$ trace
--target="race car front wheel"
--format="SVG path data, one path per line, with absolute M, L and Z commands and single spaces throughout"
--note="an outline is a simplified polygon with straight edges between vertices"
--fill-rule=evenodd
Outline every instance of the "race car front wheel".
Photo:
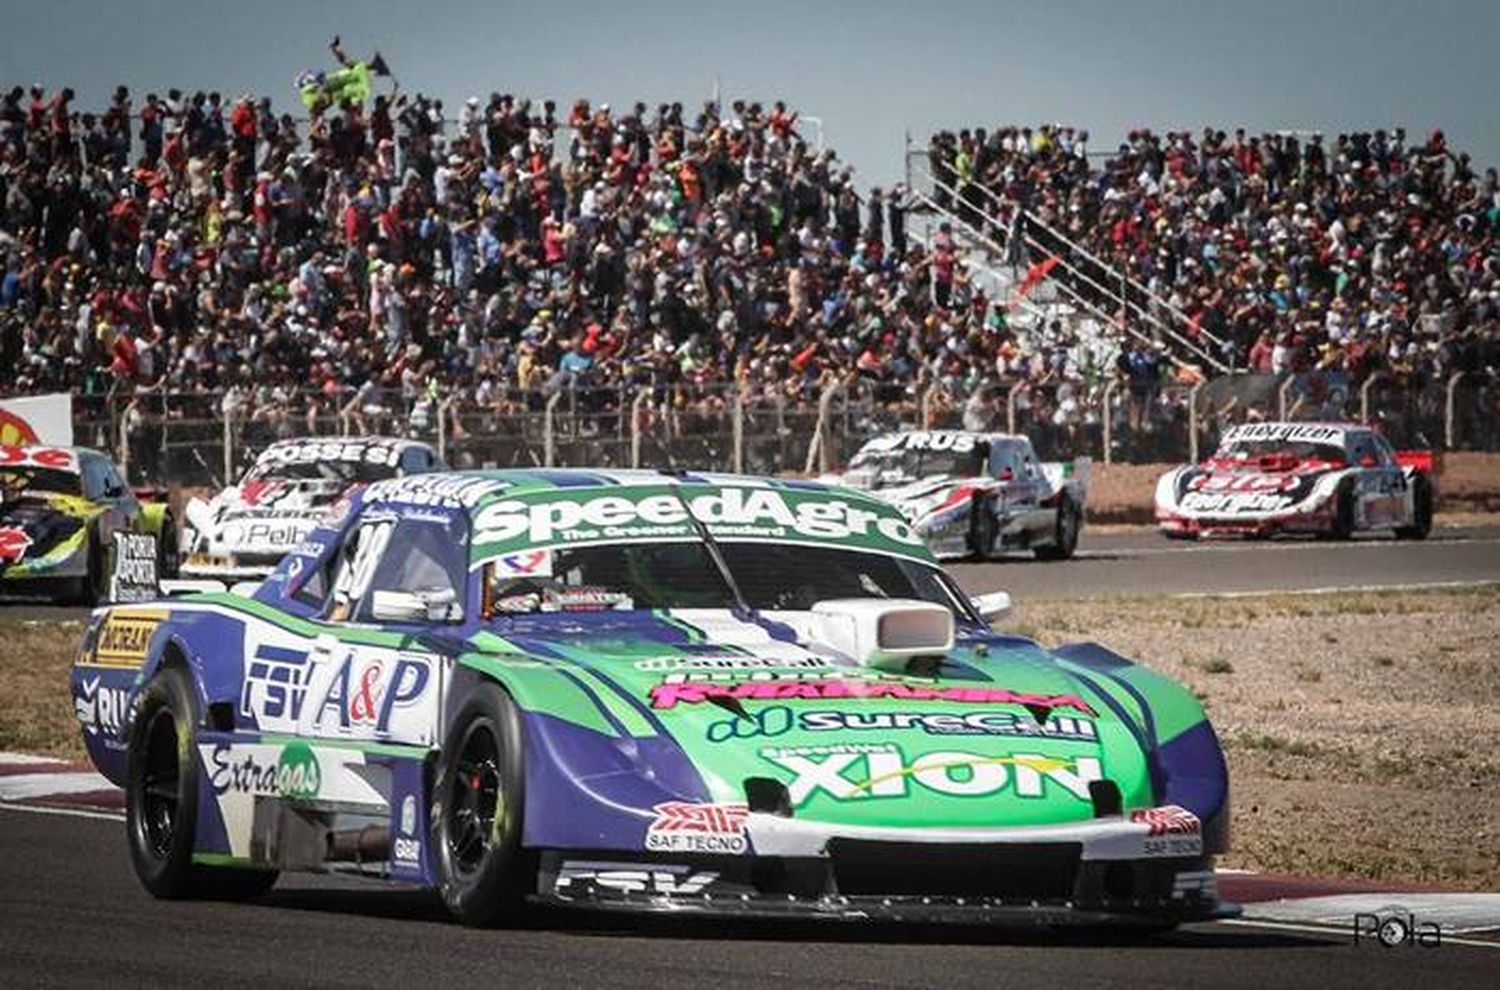
M 524 793 L 521 719 L 513 702 L 496 684 L 485 682 L 478 687 L 460 711 L 445 742 L 434 789 L 431 844 L 436 853 L 441 893 L 447 907 L 463 924 L 479 927 L 494 926 L 514 917 L 535 882 L 536 866 L 520 848 Z
M 1432 525 L 1434 507 L 1432 489 L 1426 478 L 1419 475 L 1413 479 L 1412 504 L 1412 517 L 1410 525 L 1397 528 L 1394 533 L 1398 539 L 1409 540 L 1424 540 L 1429 535 Z
M 997 522 L 993 505 L 989 500 L 976 496 L 971 500 L 970 511 L 970 519 L 969 548 L 973 557 L 978 560 L 986 560 L 992 554 L 996 536 Z
M 144 689 L 131 735 L 127 769 L 126 792 L 127 838 L 133 865 L 143 886 L 156 897 L 242 899 L 256 896 L 271 888 L 277 878 L 276 871 L 202 866 L 193 863 L 198 791 L 197 769 L 191 741 L 195 707 L 193 687 L 185 670 L 169 666 L 156 675 Z
M 1038 547 L 1034 552 L 1038 559 L 1049 560 L 1069 559 L 1075 552 L 1081 527 L 1081 513 L 1071 501 L 1064 499 L 1059 505 L 1052 542 L 1049 546 Z

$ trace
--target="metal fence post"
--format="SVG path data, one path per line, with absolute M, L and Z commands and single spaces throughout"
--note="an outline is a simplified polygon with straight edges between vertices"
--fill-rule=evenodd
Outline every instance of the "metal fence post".
M 225 409 L 221 406 L 223 413 L 223 478 L 226 485 L 234 483 L 235 475 L 233 470 L 234 458 L 234 429 L 233 425 L 234 413 L 233 409 Z
M 735 473 L 744 473 L 744 449 L 745 445 L 744 426 L 744 399 L 745 391 L 743 387 L 734 389 L 731 412 L 732 418 L 732 468 Z
M 1106 386 L 1103 394 L 1102 405 L 1102 461 L 1107 466 L 1112 463 L 1113 405 L 1113 398 L 1118 385 L 1117 381 L 1111 379 Z
M 803 473 L 813 474 L 815 464 L 821 465 L 826 463 L 827 439 L 829 428 L 831 404 L 843 387 L 840 382 L 836 381 L 824 388 L 818 401 L 818 417 L 813 436 L 809 444 Z
M 116 437 L 115 441 L 118 449 L 118 460 L 122 475 L 128 482 L 130 464 L 128 434 L 128 406 L 127 414 L 117 417 Z
M 1370 375 L 1360 387 L 1360 418 L 1362 423 L 1368 425 L 1370 421 L 1369 396 L 1370 390 L 1377 381 L 1386 376 L 1382 373 L 1377 372 Z
M 1444 428 L 1444 436 L 1445 448 L 1451 450 L 1456 447 L 1455 437 L 1456 429 L 1456 407 L 1455 400 L 1456 388 L 1460 380 L 1465 376 L 1465 372 L 1459 371 L 1450 376 L 1447 383 L 1445 393 Z
M 642 439 L 641 420 L 642 408 L 651 395 L 651 389 L 644 387 L 639 390 L 630 407 L 631 461 L 631 468 L 638 469 L 641 465 L 641 451 Z
M 452 404 L 452 398 L 439 402 L 438 409 L 437 434 L 437 450 L 439 459 L 446 464 L 447 460 L 447 417 Z
M 1189 392 L 1189 462 L 1196 465 L 1199 460 L 1199 421 L 1197 401 L 1198 395 L 1205 383 L 1201 379 L 1192 386 Z
M 1007 394 L 1007 432 L 1013 434 L 1017 433 L 1016 422 L 1016 401 L 1018 393 L 1025 385 L 1024 379 L 1015 383 L 1009 390 Z
M 545 406 L 543 428 L 544 456 L 544 467 L 555 467 L 555 409 L 562 397 L 562 391 L 558 390 L 549 397 Z
M 1294 383 L 1297 377 L 1292 373 L 1288 373 L 1286 378 L 1278 388 L 1278 419 L 1285 420 L 1287 416 L 1287 398 L 1291 387 Z

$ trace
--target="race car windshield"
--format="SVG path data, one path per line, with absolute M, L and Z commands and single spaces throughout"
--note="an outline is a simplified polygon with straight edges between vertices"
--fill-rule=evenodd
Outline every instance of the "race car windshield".
M 81 476 L 75 473 L 42 467 L 14 467 L 0 470 L 0 499 L 7 501 L 17 499 L 29 494 L 56 494 L 82 496 L 82 485 Z
M 966 477 L 981 473 L 983 460 L 978 447 L 962 453 L 951 450 L 906 449 L 862 451 L 850 462 L 850 470 L 874 473 L 873 486 L 877 488 L 902 480 L 943 475 Z
M 551 552 L 547 576 L 495 575 L 490 591 L 498 612 L 563 611 L 630 608 L 733 608 L 736 598 L 701 542 L 673 542 L 559 548 Z M 964 618 L 971 618 L 965 599 L 938 567 L 890 555 L 838 548 L 725 541 L 717 543 L 749 607 L 764 610 L 809 610 L 815 602 L 837 598 L 906 598 L 938 603 Z
M 1267 457 L 1286 458 L 1300 460 L 1318 460 L 1341 464 L 1346 458 L 1342 447 L 1334 444 L 1276 439 L 1233 441 L 1222 445 L 1216 455 L 1220 459 L 1255 461 Z
M 356 482 L 366 484 L 390 478 L 396 475 L 394 469 L 388 466 L 353 461 L 331 460 L 287 462 L 274 461 L 254 465 L 246 475 L 243 483 L 268 480 L 317 481 L 334 483 L 342 488 Z

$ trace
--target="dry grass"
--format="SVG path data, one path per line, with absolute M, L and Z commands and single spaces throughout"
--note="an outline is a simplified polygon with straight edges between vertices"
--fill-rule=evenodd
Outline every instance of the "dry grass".
M 1500 889 L 1500 755 L 1492 746 L 1500 730 L 1500 586 L 1465 590 L 1179 599 L 1170 598 L 1023 601 L 1015 622 L 1049 645 L 1093 638 L 1188 685 L 1203 701 L 1228 753 L 1234 790 L 1234 850 L 1227 865 L 1279 872 L 1438 883 L 1474 889 Z
M 1495 521 L 1491 513 L 1500 512 L 1500 453 L 1454 452 L 1443 455 L 1438 484 L 1442 522 L 1455 525 Z M 1091 523 L 1150 523 L 1153 519 L 1153 501 L 1157 478 L 1175 465 L 1161 464 L 1104 464 L 1097 462 L 1092 465 L 1087 507 Z
M 79 726 L 74 718 L 68 671 L 83 631 L 82 622 L 4 620 L 0 622 L 0 640 L 5 646 L 0 664 L 6 687 L 0 694 L 0 751 L 15 751 L 77 759 L 85 757 Z

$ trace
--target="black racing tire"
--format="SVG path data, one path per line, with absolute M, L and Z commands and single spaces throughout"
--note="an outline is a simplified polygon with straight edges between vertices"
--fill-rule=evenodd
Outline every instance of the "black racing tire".
M 971 500 L 970 517 L 969 548 L 973 559 L 980 561 L 988 560 L 992 555 L 998 527 L 990 500 L 976 494 Z
M 203 866 L 192 863 L 198 801 L 198 775 L 193 740 L 195 717 L 195 692 L 187 672 L 171 665 L 155 675 L 142 692 L 129 743 L 126 786 L 126 831 L 132 864 L 143 887 L 155 897 L 167 899 L 202 898 L 237 900 L 252 898 L 268 891 L 278 879 L 277 871 Z
M 1035 548 L 1034 553 L 1039 560 L 1064 560 L 1072 557 L 1076 549 L 1082 525 L 1082 515 L 1079 509 L 1070 499 L 1065 498 L 1060 501 L 1054 528 L 1053 541 L 1050 545 Z
M 1189 530 L 1183 531 L 1162 529 L 1161 532 L 1165 539 L 1174 541 L 1195 542 L 1199 539 L 1199 533 Z
M 1412 479 L 1413 493 L 1413 517 L 1411 525 L 1396 528 L 1395 533 L 1398 540 L 1425 540 L 1430 533 L 1433 521 L 1434 503 L 1432 488 L 1425 476 L 1418 474 Z
M 100 541 L 98 531 L 90 528 L 87 538 L 85 555 L 86 571 L 83 576 L 73 580 L 69 597 L 85 607 L 91 608 L 107 602 L 109 589 L 107 551 Z
M 157 573 L 158 581 L 165 579 L 174 579 L 178 577 L 180 568 L 179 538 L 174 518 L 168 513 L 163 518 L 161 532 L 157 534 Z
M 497 684 L 486 682 L 479 685 L 456 716 L 445 740 L 434 787 L 430 838 L 439 877 L 439 889 L 446 907 L 461 923 L 473 927 L 492 927 L 515 920 L 536 883 L 536 857 L 520 848 L 524 818 L 524 748 L 520 715 L 513 701 Z
M 1347 479 L 1339 484 L 1335 497 L 1335 512 L 1333 526 L 1330 534 L 1333 539 L 1348 540 L 1353 537 L 1356 526 L 1355 496 L 1352 482 Z

